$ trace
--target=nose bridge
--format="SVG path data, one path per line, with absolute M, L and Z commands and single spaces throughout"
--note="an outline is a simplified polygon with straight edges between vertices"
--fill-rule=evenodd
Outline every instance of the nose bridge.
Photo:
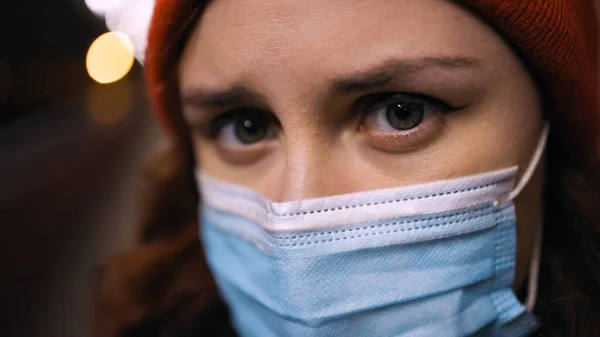
M 333 174 L 335 163 L 335 159 L 331 156 L 332 150 L 332 144 L 313 132 L 311 133 L 298 132 L 294 135 L 289 135 L 286 147 L 286 165 L 282 183 L 281 196 L 282 201 L 298 200 L 319 197 L 334 194 L 335 180 Z M 337 176 L 338 180 L 344 178 Z
M 338 170 L 340 166 L 339 160 L 342 156 L 339 141 L 339 132 L 332 124 L 332 114 L 327 111 L 322 111 L 323 107 L 318 102 L 314 101 L 315 90 L 309 89 L 321 87 L 316 84 L 308 85 L 302 90 L 288 83 L 297 83 L 297 79 L 282 81 L 272 96 L 280 98 L 274 104 L 285 136 L 285 166 L 279 181 L 279 201 L 289 201 L 320 197 L 340 193 L 339 186 L 345 186 L 343 173 Z

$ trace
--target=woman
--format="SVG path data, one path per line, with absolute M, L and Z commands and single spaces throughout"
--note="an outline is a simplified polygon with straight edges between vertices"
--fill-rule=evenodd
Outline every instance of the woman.
M 597 142 L 598 125 L 596 27 L 591 0 L 472 0 L 320 1 L 158 0 L 151 25 L 146 60 L 150 96 L 160 121 L 172 137 L 173 151 L 159 159 L 149 174 L 153 190 L 145 193 L 149 210 L 142 223 L 140 246 L 133 253 L 111 262 L 102 271 L 99 336 L 208 336 L 215 335 L 266 336 L 584 336 L 600 335 L 600 218 L 597 210 L 600 203 Z M 198 218 L 198 195 L 203 196 Z

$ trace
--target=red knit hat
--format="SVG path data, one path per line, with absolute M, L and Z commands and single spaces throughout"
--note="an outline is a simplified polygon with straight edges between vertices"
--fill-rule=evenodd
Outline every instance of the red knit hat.
M 591 159 L 598 158 L 597 134 L 600 128 L 598 102 L 598 85 L 597 28 L 593 0 L 463 0 L 462 2 L 481 16 L 515 47 L 534 72 L 546 100 L 546 107 L 554 132 L 558 134 L 559 144 L 576 164 L 590 164 Z M 156 0 L 155 9 L 150 27 L 146 55 L 146 73 L 151 103 L 162 124 L 168 128 L 172 127 L 173 121 L 172 114 L 179 112 L 179 106 L 176 79 L 177 58 L 182 46 L 177 44 L 191 11 L 198 7 L 199 0 Z

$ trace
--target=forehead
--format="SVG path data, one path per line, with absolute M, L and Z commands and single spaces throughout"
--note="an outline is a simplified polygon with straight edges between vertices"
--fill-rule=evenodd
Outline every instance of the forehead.
M 182 62 L 181 80 L 184 86 L 199 81 L 205 84 L 251 80 L 258 75 L 265 78 L 284 76 L 295 81 L 305 81 L 307 77 L 318 78 L 325 74 L 347 73 L 392 56 L 409 59 L 427 57 L 471 57 L 482 59 L 495 55 L 502 42 L 494 32 L 466 9 L 448 0 L 214 0 L 207 8 L 188 43 Z

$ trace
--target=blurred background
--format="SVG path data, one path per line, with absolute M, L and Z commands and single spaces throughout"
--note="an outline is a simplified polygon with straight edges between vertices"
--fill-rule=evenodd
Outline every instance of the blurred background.
M 92 314 L 90 298 L 92 271 L 99 262 L 130 247 L 134 239 L 134 232 L 138 171 L 155 150 L 161 136 L 154 126 L 145 95 L 140 65 L 134 62 L 126 36 L 102 35 L 107 31 L 101 7 L 115 4 L 116 0 L 38 0 L 12 1 L 2 0 L 0 6 L 0 192 L 0 336 L 46 336 L 77 337 L 88 336 Z
M 149 15 L 149 0 L 1 0 L 0 8 L 0 206 L 0 335 L 15 337 L 89 337 L 92 314 L 90 297 L 93 271 L 100 261 L 126 250 L 133 244 L 139 169 L 163 142 L 162 136 L 153 123 L 145 95 L 141 67 L 133 58 L 143 34 L 134 36 L 113 35 L 108 35 L 103 15 L 108 8 L 122 2 L 147 4 L 141 7 L 133 7 L 125 17 L 106 17 L 115 26 L 135 22 Z M 139 26 L 124 29 L 139 33 Z

